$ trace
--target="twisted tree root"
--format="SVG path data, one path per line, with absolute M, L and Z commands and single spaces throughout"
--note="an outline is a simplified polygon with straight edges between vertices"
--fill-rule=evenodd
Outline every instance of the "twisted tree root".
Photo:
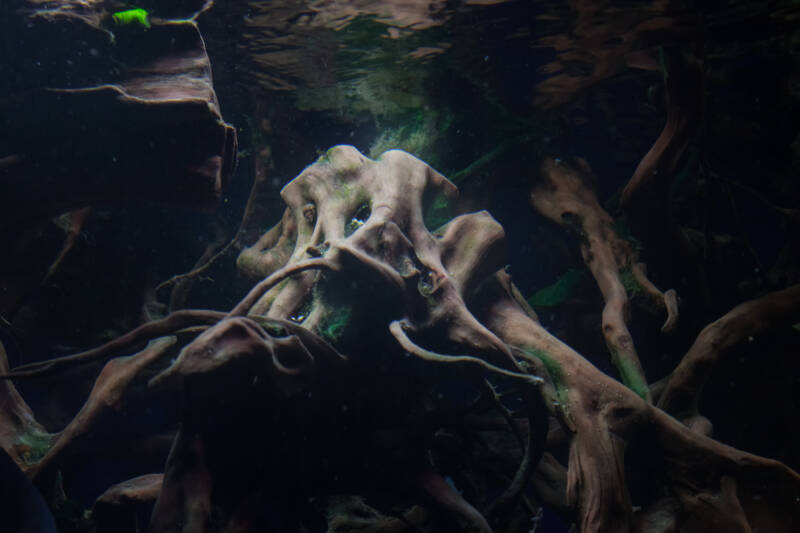
M 705 270 L 698 252 L 683 230 L 675 221 L 671 211 L 670 188 L 683 157 L 702 123 L 704 91 L 701 62 L 693 57 L 683 57 L 677 49 L 663 49 L 663 57 L 667 115 L 664 128 L 638 166 L 623 190 L 620 202 L 635 235 L 642 240 L 650 254 L 658 251 L 671 260 L 663 262 L 666 267 L 674 266 L 693 280 L 705 299 L 709 299 Z
M 538 212 L 557 223 L 566 226 L 579 236 L 581 253 L 587 266 L 596 280 L 605 301 L 602 317 L 602 330 L 613 361 L 624 383 L 647 401 L 651 401 L 650 392 L 644 372 L 627 325 L 630 315 L 628 291 L 642 291 L 667 312 L 667 318 L 662 329 L 666 331 L 673 328 L 677 318 L 677 301 L 673 290 L 663 294 L 647 279 L 642 265 L 636 262 L 634 253 L 629 244 L 616 235 L 611 217 L 607 214 L 585 182 L 590 170 L 585 161 L 579 160 L 580 171 L 548 157 L 542 165 L 542 180 L 533 187 L 530 200 Z
M 494 365 L 480 358 L 462 355 L 447 355 L 439 354 L 421 347 L 414 343 L 405 332 L 405 328 L 410 327 L 410 325 L 401 321 L 394 321 L 389 325 L 389 330 L 404 350 L 426 361 L 441 363 L 470 363 L 475 364 L 493 373 L 521 380 L 530 385 L 537 385 L 543 383 L 543 379 L 537 376 L 507 370 Z
M 746 340 L 784 327 L 788 327 L 800 320 L 800 284 L 782 290 L 770 293 L 760 298 L 742 303 L 723 316 L 704 328 L 668 380 L 658 402 L 660 408 L 684 419 L 690 419 L 698 415 L 698 402 L 703 387 L 718 360 L 731 352 L 733 348 Z
M 425 469 L 417 475 L 417 481 L 422 489 L 443 509 L 459 517 L 466 523 L 470 533 L 493 533 L 491 528 L 483 515 L 468 502 L 438 473 L 432 469 Z
M 162 337 L 172 334 L 181 329 L 198 325 L 213 325 L 225 317 L 225 313 L 216 311 L 204 310 L 181 310 L 174 312 L 162 319 L 146 323 L 117 338 L 102 345 L 80 353 L 19 366 L 9 372 L 0 373 L 0 379 L 44 377 L 66 369 L 100 360 L 125 351 L 132 347 L 155 338 Z
M 296 274 L 309 270 L 322 268 L 326 269 L 335 270 L 336 266 L 330 261 L 325 259 L 313 258 L 295 264 L 289 265 L 275 272 L 259 283 L 226 315 L 226 317 L 241 316 L 246 315 L 250 310 L 263 295 L 273 287 L 285 279 Z
M 523 455 L 519 466 L 507 489 L 493 501 L 486 510 L 486 514 L 494 515 L 504 520 L 512 508 L 523 495 L 525 489 L 528 485 L 531 476 L 543 453 L 547 435 L 547 412 L 542 401 L 538 398 L 533 398 L 530 391 L 524 391 L 528 412 L 527 434 L 523 446 Z
M 43 426 L 37 422 L 31 409 L 10 380 L 2 380 L 0 384 L 0 445 L 17 464 L 22 464 L 35 446 L 48 445 L 52 437 L 48 434 Z M 0 372 L 8 373 L 8 364 L 7 355 L 2 342 L 0 342 Z
M 176 342 L 175 337 L 162 337 L 152 342 L 142 351 L 134 355 L 112 359 L 105 366 L 96 380 L 87 400 L 81 409 L 64 429 L 55 435 L 51 445 L 43 457 L 27 467 L 27 474 L 35 480 L 40 477 L 47 478 L 46 472 L 81 438 L 85 436 L 99 425 L 111 410 L 117 410 L 128 391 L 128 387 L 144 369 L 164 356 Z
M 100 531 L 113 531 L 117 532 L 138 531 L 138 528 L 132 528 L 130 524 L 137 524 L 136 507 L 139 503 L 154 501 L 160 491 L 163 480 L 163 474 L 147 474 L 130 479 L 112 486 L 96 499 L 92 509 L 91 516 Z
M 360 418 L 347 409 L 353 399 L 369 412 L 387 398 L 382 385 L 394 384 L 393 364 L 405 351 L 428 361 L 476 365 L 486 372 L 511 378 L 528 397 L 528 435 L 521 463 L 506 462 L 509 472 L 516 466 L 514 477 L 501 475 L 506 491 L 487 507 L 496 516 L 521 501 L 528 478 L 536 466 L 535 486 L 545 500 L 577 518 L 584 533 L 629 533 L 659 513 L 667 514 L 664 524 L 690 524 L 698 530 L 712 528 L 719 517 L 729 517 L 733 527 L 789 532 L 800 516 L 795 499 L 800 497 L 800 476 L 782 464 L 732 449 L 691 430 L 599 370 L 543 328 L 523 307 L 503 267 L 503 230 L 486 212 L 458 217 L 432 234 L 424 227 L 422 199 L 426 190 L 453 191 L 443 177 L 410 155 L 392 151 L 377 161 L 367 160 L 351 147 L 337 147 L 283 190 L 296 225 L 295 248 L 285 266 L 270 273 L 229 313 L 179 312 L 130 332 L 126 341 L 67 358 L 57 368 L 92 361 L 180 325 L 215 324 L 183 350 L 177 361 L 150 383 L 174 377 L 183 388 L 185 406 L 179 432 L 169 456 L 151 527 L 152 531 L 208 531 L 220 527 L 256 529 L 255 519 L 273 498 L 302 498 L 321 492 L 325 496 L 348 485 L 287 487 L 288 482 L 306 476 L 306 464 L 325 468 L 332 449 L 349 454 L 366 440 L 346 440 L 340 449 L 335 441 L 353 429 L 373 436 L 375 417 Z M 570 203 L 579 216 L 586 262 L 615 299 L 613 312 L 624 328 L 627 295 L 619 296 L 620 264 L 629 268 L 634 279 L 645 279 L 643 269 L 619 246 L 598 203 L 580 187 L 557 198 L 569 176 L 541 194 Z M 461 526 L 482 533 L 491 532 L 487 519 L 423 460 L 433 434 L 425 423 L 400 442 L 414 447 L 412 468 L 394 474 L 426 491 L 435 505 L 455 515 Z M 166 352 L 109 361 L 86 405 L 69 430 L 85 435 L 92 421 L 115 405 L 139 370 Z M 652 448 L 646 451 L 665 465 L 652 479 L 666 496 L 656 501 L 644 501 L 641 513 L 633 511 L 624 469 L 625 447 L 640 444 L 642 435 Z M 542 455 L 545 432 L 539 429 L 549 417 L 539 411 L 538 392 L 571 439 L 567 472 L 549 455 Z M 329 419 L 316 434 L 323 456 L 308 464 L 302 419 L 316 402 Z M 285 445 L 301 444 L 297 456 L 283 470 L 284 455 L 264 458 L 264 449 L 286 451 L 281 437 L 262 446 L 241 446 L 239 440 L 272 439 L 273 425 L 299 427 Z M 457 345 L 462 356 L 448 356 L 419 346 L 409 335 L 441 345 Z M 416 422 L 415 410 L 401 399 L 391 412 Z M 378 363 L 381 379 L 361 393 L 358 380 L 372 376 Z M 339 350 L 353 356 L 345 372 L 338 372 Z M 51 450 L 53 461 L 72 445 L 65 441 Z M 706 504 L 719 511 L 713 519 L 698 511 Z M 388 450 L 367 438 L 366 444 L 384 455 Z M 369 199 L 369 217 L 357 218 Z M 39 371 L 53 370 L 55 363 L 45 361 Z M 341 414 L 336 402 L 346 387 Z M 341 341 L 342 328 L 356 339 Z M 669 312 L 669 293 L 659 297 Z M 599 253 L 605 262 L 591 264 Z M 463 455 L 479 465 L 481 458 Z
M 740 500 L 752 528 L 774 531 L 788 531 L 800 518 L 795 498 L 800 498 L 800 475 L 779 462 L 749 454 L 724 445 L 691 430 L 659 409 L 648 404 L 619 383 L 611 379 L 533 321 L 514 303 L 507 275 L 498 272 L 493 286 L 487 284 L 484 289 L 493 295 L 493 303 L 485 311 L 486 324 L 507 343 L 518 348 L 523 355 L 543 361 L 555 386 L 567 404 L 560 406 L 561 419 L 570 420 L 573 431 L 566 489 L 570 506 L 579 508 L 581 532 L 629 532 L 634 524 L 623 464 L 623 453 L 627 440 L 636 435 L 650 435 L 656 446 L 650 453 L 664 458 L 667 489 L 678 493 L 683 492 L 685 502 L 688 495 L 717 492 L 722 476 L 731 476 L 736 480 L 739 492 L 749 496 Z M 692 509 L 682 507 L 674 512 L 687 513 Z

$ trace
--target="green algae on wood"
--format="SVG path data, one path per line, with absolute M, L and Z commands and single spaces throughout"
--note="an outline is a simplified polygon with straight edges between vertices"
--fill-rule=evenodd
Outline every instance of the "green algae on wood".
M 561 412 L 564 419 L 569 427 L 574 427 L 575 425 L 570 409 L 568 394 L 569 390 L 567 386 L 564 371 L 561 365 L 554 357 L 543 350 L 536 348 L 517 346 L 518 349 L 530 357 L 535 358 L 542 362 L 552 382 L 555 389 L 557 402 L 554 406 L 556 410 Z
M 49 450 L 54 439 L 55 435 L 43 431 L 35 427 L 29 427 L 17 437 L 16 444 L 20 446 L 24 449 L 22 456 L 24 460 L 27 464 L 33 464 L 41 460 Z
M 286 329 L 282 324 L 274 322 L 273 320 L 263 316 L 255 315 L 251 317 L 265 332 L 274 337 L 284 337 L 289 335 Z
M 644 290 L 640 283 L 637 279 L 631 267 L 624 267 L 619 272 L 619 279 L 625 290 L 629 298 L 634 298 L 642 294 Z
M 612 360 L 618 371 L 622 382 L 630 389 L 643 399 L 647 400 L 650 393 L 649 387 L 643 375 L 640 367 L 633 362 L 622 358 L 612 351 Z
M 139 25 L 145 28 L 150 28 L 151 26 L 148 18 L 149 16 L 149 12 L 141 8 L 136 8 L 117 12 L 111 15 L 113 20 L 116 24 L 123 26 Z

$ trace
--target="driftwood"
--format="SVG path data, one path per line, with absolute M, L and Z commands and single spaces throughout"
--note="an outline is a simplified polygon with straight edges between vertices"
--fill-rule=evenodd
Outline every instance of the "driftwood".
M 614 363 L 624 383 L 641 396 L 650 402 L 650 391 L 627 324 L 630 314 L 628 292 L 642 292 L 655 308 L 664 310 L 667 316 L 661 331 L 668 332 L 675 328 L 678 312 L 677 297 L 674 290 L 660 292 L 646 276 L 644 264 L 638 262 L 630 245 L 618 236 L 614 230 L 612 218 L 605 212 L 586 182 L 590 170 L 586 161 L 578 160 L 580 170 L 548 157 L 542 167 L 543 180 L 535 185 L 531 194 L 531 201 L 535 209 L 548 218 L 571 229 L 579 236 L 582 257 L 596 281 L 606 303 L 602 316 L 603 333 Z
M 82 411 L 36 458 L 17 459 L 45 492 L 52 476 L 43 474 L 70 460 L 69 451 L 131 397 L 166 390 L 182 395 L 182 415 L 163 476 L 136 479 L 104 494 L 95 505 L 96 521 L 124 530 L 133 518 L 125 497 L 135 502 L 157 497 L 150 527 L 152 531 L 368 530 L 373 531 L 528 531 L 537 514 L 536 497 L 588 532 L 745 531 L 795 531 L 799 522 L 800 476 L 782 463 L 743 452 L 713 440 L 692 409 L 710 365 L 725 352 L 718 336 L 731 328 L 742 331 L 729 342 L 796 318 L 796 287 L 740 306 L 704 332 L 654 400 L 607 375 L 544 328 L 524 305 L 504 268 L 504 229 L 486 212 L 461 215 L 439 228 L 426 228 L 423 215 L 437 197 L 453 199 L 458 191 L 445 177 L 407 153 L 393 150 L 372 161 L 349 146 L 336 146 L 281 191 L 287 207 L 279 223 L 239 256 L 240 269 L 259 283 L 229 312 L 181 311 L 131 332 L 124 339 L 79 355 L 17 369 L 3 377 L 35 377 L 135 349 L 150 339 L 158 339 L 133 355 L 108 361 Z M 534 189 L 534 206 L 561 223 L 572 212 L 586 262 L 602 289 L 615 335 L 624 334 L 627 299 L 618 290 L 620 269 L 637 267 L 636 256 L 609 228 L 608 220 L 582 177 L 587 170 L 548 162 Z M 642 448 L 653 465 L 647 481 L 660 489 L 633 508 L 626 472 L 626 452 Z M 647 282 L 642 269 L 637 277 L 649 298 L 674 319 L 674 301 Z M 472 391 L 447 408 L 440 381 L 456 378 Z M 506 407 L 508 393 L 523 401 L 513 409 Z M 608 344 L 613 352 L 618 336 L 610 336 Z

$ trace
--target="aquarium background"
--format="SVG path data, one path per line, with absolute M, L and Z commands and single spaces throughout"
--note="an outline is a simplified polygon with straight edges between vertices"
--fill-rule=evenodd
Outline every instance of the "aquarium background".
M 135 6 L 149 11 L 152 29 L 101 21 L 125 53 L 101 62 L 88 54 L 73 58 L 80 70 L 61 57 L 85 45 L 79 32 L 70 34 L 71 44 L 45 28 L 20 26 L 19 10 L 52 9 L 71 2 L 11 2 L 3 5 L 4 119 L 0 159 L 12 157 L 17 135 L 46 152 L 52 131 L 68 134 L 81 117 L 103 115 L 103 107 L 66 102 L 60 111 L 43 111 L 25 97 L 30 87 L 64 89 L 111 82 L 99 71 L 176 44 L 146 44 L 160 26 L 195 15 L 210 60 L 220 116 L 237 131 L 236 166 L 213 205 L 183 205 L 117 192 L 47 216 L 28 217 L 40 191 L 15 197 L 20 189 L 6 190 L 0 238 L 0 336 L 12 368 L 90 349 L 177 309 L 231 310 L 255 283 L 237 271 L 237 255 L 282 219 L 281 188 L 336 145 L 351 145 L 372 159 L 391 149 L 406 150 L 457 184 L 460 196 L 435 215 L 440 223 L 460 214 L 486 210 L 504 227 L 507 271 L 543 326 L 607 374 L 616 377 L 600 327 L 604 300 L 580 253 L 581 235 L 540 215 L 531 205 L 530 194 L 546 156 L 572 168 L 591 168 L 585 175 L 618 234 L 639 256 L 655 286 L 678 294 L 680 317 L 676 330 L 662 334 L 663 315 L 633 310 L 628 326 L 651 384 L 668 377 L 703 328 L 741 303 L 800 282 L 800 7 L 793 1 L 628 2 L 620 1 L 217 1 L 213 3 L 140 1 Z M 715 440 L 800 469 L 800 435 L 796 418 L 800 400 L 800 319 L 738 344 L 715 368 L 699 403 L 712 424 Z M 145 394 L 145 382 L 138 394 L 72 450 L 58 473 L 60 494 L 49 499 L 60 531 L 90 531 L 94 500 L 110 486 L 142 474 L 162 472 L 182 408 L 173 393 Z M 668 208 L 653 212 L 653 226 L 677 224 L 696 253 L 691 263 L 670 244 L 636 233 L 621 203 L 622 191 L 663 130 L 671 100 L 693 121 L 668 190 Z M 84 404 L 103 361 L 40 378 L 13 381 L 41 424 L 52 434 L 67 425 Z M 569 531 L 575 517 L 542 501 L 530 490 L 530 523 L 501 531 Z M 629 474 L 635 506 L 649 500 L 647 445 L 628 456 Z M 383 488 L 360 495 L 388 516 L 416 497 Z M 468 405 L 474 392 L 459 379 L 444 378 L 439 386 L 455 405 Z M 289 454 L 260 429 L 236 445 Z M 458 531 L 453 521 L 441 517 L 409 531 Z M 312 517 L 304 525 L 308 531 L 326 531 L 324 512 L 299 510 Z M 136 504 L 136 526 L 146 531 L 153 501 Z M 274 531 L 293 531 L 278 504 L 269 525 Z M 116 119 L 109 126 L 140 140 L 149 134 Z M 282 414 L 273 421 L 291 433 L 300 418 Z M 124 3 L 101 2 L 105 14 L 133 7 Z M 82 146 L 89 155 L 109 153 L 109 146 Z M 508 398 L 507 409 L 523 413 L 518 398 Z M 454 465 L 447 479 L 456 486 L 462 484 Z M 307 421 L 327 416 L 308 407 Z M 190 279 L 170 280 L 202 266 Z M 324 441 L 328 426 L 320 423 L 317 436 Z M 70 152 L 47 156 L 69 162 Z M 486 491 L 501 491 L 502 484 L 487 484 Z M 564 447 L 553 453 L 566 462 Z

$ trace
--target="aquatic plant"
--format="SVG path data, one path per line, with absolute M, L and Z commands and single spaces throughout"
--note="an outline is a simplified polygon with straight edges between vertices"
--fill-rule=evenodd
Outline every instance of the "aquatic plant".
M 560 276 L 556 282 L 535 292 L 527 301 L 532 307 L 554 307 L 563 303 L 573 297 L 584 282 L 585 278 L 583 271 L 576 269 L 570 269 Z
M 144 28 L 148 29 L 152 26 L 149 20 L 149 12 L 141 8 L 134 8 L 129 10 L 119 11 L 112 14 L 112 20 L 117 24 L 123 26 L 139 25 Z

